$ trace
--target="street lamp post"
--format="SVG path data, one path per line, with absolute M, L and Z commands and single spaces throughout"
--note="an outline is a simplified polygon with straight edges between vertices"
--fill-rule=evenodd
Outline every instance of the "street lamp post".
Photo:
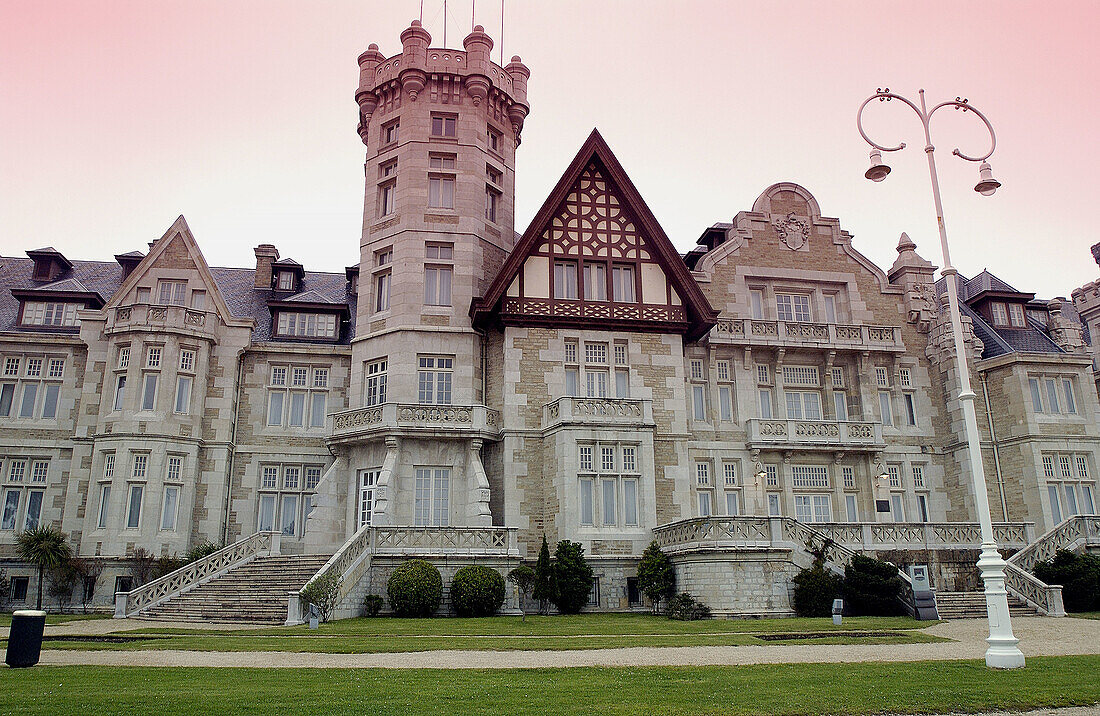
M 923 89 L 919 91 L 919 105 L 887 89 L 880 89 L 862 103 L 857 114 L 857 127 L 862 137 L 872 148 L 870 155 L 872 164 L 864 176 L 879 183 L 891 172 L 890 167 L 882 162 L 882 152 L 898 151 L 906 147 L 904 142 L 892 147 L 880 145 L 869 138 L 862 125 L 863 113 L 869 102 L 898 100 L 912 109 L 920 119 L 924 130 L 925 144 L 944 265 L 941 272 L 947 283 L 948 303 L 955 354 L 954 358 L 959 384 L 958 398 L 962 406 L 969 464 L 973 479 L 976 506 L 982 535 L 981 555 L 977 565 L 983 578 L 989 627 L 988 648 L 985 655 L 987 666 L 1006 669 L 1024 666 L 1024 658 L 1012 630 L 1005 583 L 1005 563 L 998 551 L 993 532 L 974 402 L 976 397 L 971 385 L 958 297 L 957 272 L 951 263 L 929 123 L 934 113 L 946 106 L 973 113 L 982 121 L 989 132 L 991 143 L 988 153 L 972 158 L 956 148 L 953 154 L 967 161 L 979 163 L 980 179 L 974 190 L 986 196 L 992 195 L 1001 184 L 993 177 L 987 160 L 996 148 L 996 137 L 992 126 L 986 117 L 963 98 L 942 102 L 928 111 Z

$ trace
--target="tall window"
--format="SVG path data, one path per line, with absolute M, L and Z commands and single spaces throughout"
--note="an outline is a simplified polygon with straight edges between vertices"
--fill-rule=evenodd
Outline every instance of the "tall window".
M 414 524 L 418 526 L 449 526 L 450 468 L 437 467 L 435 468 L 417 468 L 415 476 L 414 515 Z
M 387 359 L 383 358 L 368 363 L 366 367 L 365 406 L 379 405 L 386 402 L 387 384 Z
M 435 265 L 425 264 L 425 305 L 451 306 L 451 294 L 453 271 L 453 265 Z M 431 261 L 440 261 L 449 262 L 453 260 L 453 244 L 427 244 L 426 249 L 426 260 Z
M 607 267 L 605 263 L 601 262 L 592 262 L 586 261 L 583 266 L 583 295 L 585 300 L 597 300 L 602 301 L 607 300 Z
M 441 137 L 456 137 L 457 117 L 449 115 L 432 115 L 431 120 L 431 132 L 432 136 Z
M 382 126 L 381 129 L 381 136 L 382 144 L 385 145 L 398 141 L 399 137 L 399 122 L 395 120 Z
M 374 311 L 379 313 L 390 309 L 390 294 L 392 253 L 392 248 L 387 248 L 374 254 L 374 289 L 373 293 Z
M 756 320 L 764 320 L 764 293 L 762 289 L 750 289 L 750 307 L 751 317 Z
M 577 286 L 577 266 L 576 262 L 566 261 L 558 261 L 554 263 L 554 297 L 558 299 L 574 299 L 578 298 Z
M 486 134 L 487 145 L 490 150 L 497 153 L 501 153 L 503 146 L 503 135 L 498 131 L 491 127 L 487 127 Z
M 454 209 L 454 202 L 456 176 L 452 173 L 441 173 L 443 172 L 455 172 L 456 161 L 454 155 L 430 155 L 429 160 L 429 167 L 433 173 L 429 174 L 429 207 Z
M 359 470 L 359 496 L 357 518 L 357 527 L 361 528 L 370 525 L 372 521 L 375 492 L 375 487 L 380 473 L 379 469 Z
M 635 284 L 635 275 L 634 268 L 630 266 L 612 266 L 613 290 L 613 300 L 617 302 L 627 302 L 631 303 L 636 301 Z
M 322 469 L 321 465 L 279 464 L 261 464 L 257 522 L 257 531 L 279 531 L 288 536 L 300 536 L 304 531 L 304 523 L 312 508 L 315 490 L 320 479 Z
M 378 185 L 378 214 L 383 217 L 393 214 L 395 210 L 396 178 L 384 181 Z
M 894 424 L 892 401 L 892 395 L 887 391 L 879 391 L 880 414 L 883 425 L 888 426 L 893 426 Z
M 497 223 L 498 211 L 502 195 L 500 191 L 487 183 L 485 190 L 486 202 L 485 217 L 488 222 Z
M 196 352 L 192 349 L 181 349 L 179 359 L 174 406 L 174 412 L 178 414 L 186 414 L 190 412 L 191 393 L 193 383 L 196 358 Z
M 160 531 L 174 531 L 176 528 L 179 504 L 180 492 L 181 488 L 177 485 L 165 485 L 161 514 Z
M 1015 328 L 1022 328 L 1026 327 L 1026 322 L 1025 313 L 1022 305 L 1016 303 L 1008 304 L 1010 324 Z
M 300 337 L 335 338 L 337 334 L 338 324 L 337 314 L 279 311 L 276 326 L 276 336 Z
M 8 356 L 3 361 L 3 375 L 0 379 L 0 417 L 16 417 L 22 419 L 40 419 L 57 420 L 62 381 L 65 369 L 65 359 L 39 356 Z
M 732 384 L 732 374 L 730 368 L 730 362 L 727 360 L 718 360 L 716 363 L 716 369 L 718 385 L 719 409 L 719 418 L 723 421 L 732 421 L 734 392 Z
M 267 426 L 282 426 L 297 428 L 307 427 L 316 428 L 324 427 L 327 414 L 327 396 L 329 388 L 329 368 L 320 366 L 300 366 L 272 365 L 269 369 L 269 382 L 267 394 Z
M 578 479 L 580 507 L 580 522 L 581 526 L 604 527 L 635 527 L 639 525 L 638 508 L 639 473 L 638 466 L 638 449 L 636 445 L 613 443 L 579 444 L 579 462 Z
M 1031 375 L 1029 379 L 1029 386 L 1035 412 L 1055 415 L 1060 414 L 1077 414 L 1077 404 L 1074 378 L 1062 376 L 1041 376 Z
M 822 420 L 820 393 L 813 391 L 785 390 L 786 410 L 788 419 L 799 420 Z
M 1096 514 L 1095 480 L 1090 469 L 1089 455 L 1080 453 L 1043 453 L 1042 458 L 1043 470 L 1047 488 L 1048 498 L 1055 523 L 1077 514 Z
M 452 400 L 453 357 L 441 356 L 420 356 L 418 360 L 419 364 L 418 381 L 418 402 L 422 404 L 451 404 Z
M 140 522 L 144 484 L 131 483 L 129 486 L 126 527 L 128 529 L 136 529 L 140 526 Z

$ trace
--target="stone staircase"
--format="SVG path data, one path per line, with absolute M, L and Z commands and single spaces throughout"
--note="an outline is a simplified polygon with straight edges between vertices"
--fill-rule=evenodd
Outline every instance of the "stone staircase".
M 947 620 L 973 618 L 986 618 L 987 612 L 984 592 L 936 592 L 936 598 L 937 608 L 940 618 Z M 1038 611 L 1013 595 L 1009 595 L 1008 602 L 1011 616 L 1038 616 Z
M 287 619 L 288 592 L 299 590 L 330 558 L 325 555 L 295 555 L 291 556 L 260 556 L 204 583 L 139 612 L 135 618 L 158 621 L 282 623 Z

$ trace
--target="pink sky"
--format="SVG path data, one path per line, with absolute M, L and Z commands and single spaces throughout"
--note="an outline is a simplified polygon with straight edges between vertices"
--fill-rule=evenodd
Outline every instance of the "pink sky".
M 887 157 L 895 172 L 881 185 L 863 180 L 868 151 L 853 122 L 860 101 L 883 85 L 912 97 L 924 86 L 932 102 L 964 95 L 989 116 L 999 135 L 992 168 L 1004 186 L 992 199 L 973 193 L 977 167 L 949 156 L 955 146 L 970 154 L 985 150 L 984 130 L 973 116 L 944 111 L 932 125 L 954 260 L 965 275 L 987 268 L 1017 287 L 1050 298 L 1098 277 L 1088 247 L 1098 240 L 1090 182 L 1078 182 L 1097 170 L 1100 146 L 1094 135 L 1100 101 L 1092 89 L 1100 69 L 1099 4 L 1014 2 L 624 2 L 508 0 L 504 52 L 521 55 L 532 71 L 528 119 L 517 161 L 517 229 L 522 231 L 591 128 L 597 125 L 678 247 L 686 252 L 705 227 L 748 209 L 767 185 L 784 180 L 802 183 L 855 238 L 856 247 L 887 268 L 900 232 L 907 231 L 927 258 L 940 262 L 920 124 L 895 104 L 874 107 L 871 124 L 881 142 L 905 141 L 910 149 Z M 6 2 L 0 13 L 0 254 L 14 255 L 49 244 L 73 258 L 108 258 L 159 237 L 179 214 L 184 213 L 211 265 L 252 265 L 254 245 L 270 242 L 311 269 L 337 270 L 356 262 L 362 207 L 364 149 L 356 133 L 356 56 L 375 41 L 387 55 L 400 51 L 399 34 L 419 12 L 419 0 L 294 2 L 276 0 L 87 2 Z M 471 2 L 450 0 L 449 46 L 457 47 L 470 28 Z M 499 0 L 478 2 L 476 18 L 499 41 Z M 425 0 L 425 25 L 442 46 L 442 1 Z

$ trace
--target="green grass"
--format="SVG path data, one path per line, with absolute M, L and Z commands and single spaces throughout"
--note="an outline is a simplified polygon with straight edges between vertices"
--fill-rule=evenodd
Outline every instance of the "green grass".
M 110 618 L 112 615 L 96 613 L 88 614 L 47 614 L 46 619 L 46 625 L 52 625 L 61 624 L 72 621 Z M 8 612 L 0 612 L 0 627 L 6 627 L 10 626 L 12 619 L 12 613 Z
M 1091 612 L 1069 613 L 1068 612 L 1067 616 L 1077 618 L 1100 620 L 1100 611 L 1095 611 Z
M 354 713 L 388 714 L 516 714 L 701 714 L 760 715 L 916 713 L 1040 708 L 1100 703 L 1100 680 L 1082 676 L 1100 672 L 1100 656 L 1030 658 L 1025 669 L 1004 672 L 988 669 L 979 661 L 836 664 L 791 664 L 740 666 L 487 670 L 287 669 L 96 667 L 42 667 L 0 670 L 0 714 L 112 713 L 165 715 L 307 713 L 313 716 Z
M 492 650 L 501 651 L 590 649 L 636 647 L 729 646 L 794 643 L 835 644 L 896 644 L 947 641 L 919 631 L 933 622 L 920 622 L 907 618 L 851 618 L 838 628 L 828 619 L 715 620 L 683 622 L 648 615 L 626 614 L 597 614 L 530 618 L 524 622 L 511 616 L 476 619 L 432 619 L 358 618 L 325 624 L 315 631 L 303 626 L 240 630 L 140 628 L 116 634 L 133 640 L 121 642 L 58 639 L 45 642 L 44 649 L 103 650 L 279 651 L 334 653 L 383 653 L 444 650 Z M 791 638 L 768 642 L 757 638 L 758 634 L 785 634 Z

